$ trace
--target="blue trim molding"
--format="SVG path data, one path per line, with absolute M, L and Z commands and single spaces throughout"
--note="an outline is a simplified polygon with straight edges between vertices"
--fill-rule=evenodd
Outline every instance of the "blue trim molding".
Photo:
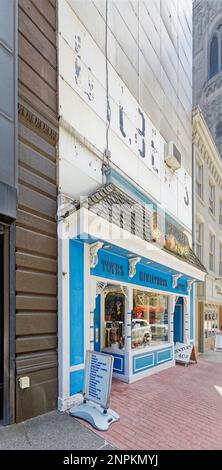
M 114 357 L 113 372 L 116 373 L 123 375 L 125 374 L 125 356 L 123 355 L 114 354 L 109 352 L 103 351 L 103 353 L 112 355 Z
M 70 285 L 70 366 L 78 365 L 84 363 L 84 271 L 84 244 L 75 240 L 70 240 L 69 244 L 70 262 L 69 268 L 70 280 L 69 279 Z
M 141 373 L 142 372 L 146 370 L 167 362 L 171 361 L 173 358 L 173 351 L 171 345 L 170 347 L 150 352 L 148 351 L 144 353 L 136 355 L 133 356 L 133 366 L 132 364 L 133 371 L 132 369 L 133 374 Z

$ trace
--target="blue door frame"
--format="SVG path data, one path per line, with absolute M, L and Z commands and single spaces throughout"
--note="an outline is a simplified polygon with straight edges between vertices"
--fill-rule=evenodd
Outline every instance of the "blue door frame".
M 99 294 L 96 298 L 96 304 L 94 312 L 94 350 L 98 352 L 100 352 L 101 348 L 101 324 L 100 313 L 101 301 L 101 297 Z
M 184 304 L 183 297 L 179 297 L 179 298 L 176 303 L 174 314 L 174 342 L 183 342 L 184 340 Z

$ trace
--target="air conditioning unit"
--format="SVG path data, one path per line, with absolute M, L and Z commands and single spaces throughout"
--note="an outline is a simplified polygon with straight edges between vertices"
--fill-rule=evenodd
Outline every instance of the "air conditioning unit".
M 180 167 L 181 169 L 181 154 L 177 147 L 176 146 L 173 141 L 166 143 L 165 146 L 165 162 L 169 168 L 170 168 L 174 171 L 179 169 Z

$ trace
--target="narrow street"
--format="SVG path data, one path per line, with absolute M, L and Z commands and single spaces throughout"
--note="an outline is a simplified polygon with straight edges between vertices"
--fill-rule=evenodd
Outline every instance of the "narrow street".
M 212 353 L 207 355 L 199 356 L 197 364 L 186 367 L 180 365 L 138 381 L 129 386 L 119 381 L 113 381 L 111 399 L 111 406 L 121 417 L 120 421 L 112 425 L 105 435 L 105 439 L 113 445 L 121 449 L 158 449 L 176 450 L 185 449 L 222 449 L 222 422 L 221 418 L 222 396 L 222 352 Z M 105 433 L 97 432 L 101 437 Z

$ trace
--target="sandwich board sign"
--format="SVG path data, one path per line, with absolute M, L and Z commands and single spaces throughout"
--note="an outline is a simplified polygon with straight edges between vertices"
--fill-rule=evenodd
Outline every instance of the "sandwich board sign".
M 112 378 L 113 364 L 113 356 L 107 354 L 90 351 L 86 351 L 86 356 L 85 377 L 84 384 L 84 399 L 92 401 L 98 404 L 105 409 L 108 409 L 109 405 Z
M 120 419 L 117 413 L 110 409 L 109 407 L 113 367 L 113 356 L 108 354 L 88 350 L 86 353 L 86 357 L 83 394 L 83 403 L 82 403 L 71 408 L 70 413 L 73 416 L 81 418 L 87 421 L 99 430 L 107 430 L 110 424 Z
M 197 362 L 196 353 L 195 348 L 193 344 L 189 344 L 176 342 L 175 344 L 174 353 L 175 361 L 181 363 L 185 364 L 186 366 L 192 361 Z
M 222 350 L 222 332 L 216 332 L 215 339 L 215 350 Z

